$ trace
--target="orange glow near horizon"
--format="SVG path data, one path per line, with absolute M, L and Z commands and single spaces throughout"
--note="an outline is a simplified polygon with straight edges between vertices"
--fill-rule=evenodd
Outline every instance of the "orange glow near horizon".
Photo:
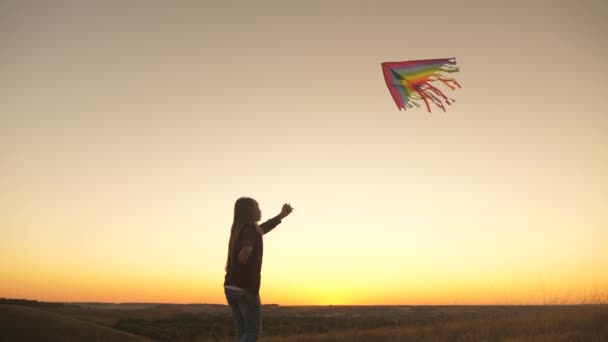
M 394 1 L 389 9 L 374 2 L 240 4 L 238 8 L 226 3 L 72 2 L 0 3 L 0 105 L 0 297 L 58 301 L 189 303 L 225 303 L 223 290 L 224 266 L 234 201 L 242 195 L 258 200 L 265 220 L 277 214 L 283 203 L 290 202 L 296 210 L 264 238 L 261 302 L 285 305 L 532 304 L 608 301 L 608 127 L 605 99 L 608 52 L 606 45 L 608 2 L 555 3 L 549 12 L 543 2 L 463 3 L 444 1 L 431 23 L 423 16 L 404 17 L 404 13 L 425 13 L 427 4 Z M 385 85 L 379 63 L 388 61 L 454 57 L 461 70 L 455 77 L 463 88 L 449 94 L 457 101 L 446 112 L 418 110 L 398 111 Z

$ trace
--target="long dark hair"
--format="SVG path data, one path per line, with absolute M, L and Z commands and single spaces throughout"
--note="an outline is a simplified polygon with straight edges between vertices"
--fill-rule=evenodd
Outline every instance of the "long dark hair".
M 229 266 L 232 263 L 235 256 L 235 250 L 238 237 L 243 227 L 247 224 L 254 224 L 256 219 L 256 208 L 259 204 L 253 198 L 245 197 L 239 197 L 235 203 L 234 210 L 234 215 L 231 230 L 228 249 L 228 254 L 225 269 L 227 271 Z

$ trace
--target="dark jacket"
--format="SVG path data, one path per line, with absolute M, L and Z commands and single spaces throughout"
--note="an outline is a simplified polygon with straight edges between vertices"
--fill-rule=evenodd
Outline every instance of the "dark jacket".
M 248 224 L 243 227 L 236 241 L 236 245 L 230 258 L 231 262 L 227 266 L 227 271 L 225 277 L 224 286 L 229 285 L 239 287 L 254 295 L 258 295 L 261 282 L 261 272 L 263 253 L 263 240 L 262 236 L 256 229 L 254 225 Z M 259 225 L 265 235 L 282 222 L 279 217 L 275 217 Z M 252 246 L 252 251 L 247 260 L 244 264 L 238 261 L 238 255 L 242 248 L 247 246 Z

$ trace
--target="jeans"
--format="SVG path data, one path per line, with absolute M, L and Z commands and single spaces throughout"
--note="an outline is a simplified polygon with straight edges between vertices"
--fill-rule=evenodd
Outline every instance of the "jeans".
M 230 289 L 225 289 L 225 294 L 229 305 L 232 310 L 233 317 L 235 321 L 236 329 L 236 342 L 255 342 L 262 331 L 262 316 L 260 296 L 258 295 L 253 295 L 246 291 L 238 291 Z

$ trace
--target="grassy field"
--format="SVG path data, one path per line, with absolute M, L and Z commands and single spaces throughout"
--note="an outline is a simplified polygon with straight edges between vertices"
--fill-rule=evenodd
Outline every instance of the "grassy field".
M 264 324 L 262 341 L 276 342 L 313 341 L 608 341 L 608 305 L 583 305 L 497 306 L 288 306 L 264 305 Z M 163 341 L 231 341 L 234 336 L 229 307 L 223 305 L 191 304 L 193 305 L 132 303 L 120 304 L 94 303 L 47 303 L 28 301 L 18 303 L 0 300 L 0 340 L 14 341 L 142 341 L 146 340 Z

